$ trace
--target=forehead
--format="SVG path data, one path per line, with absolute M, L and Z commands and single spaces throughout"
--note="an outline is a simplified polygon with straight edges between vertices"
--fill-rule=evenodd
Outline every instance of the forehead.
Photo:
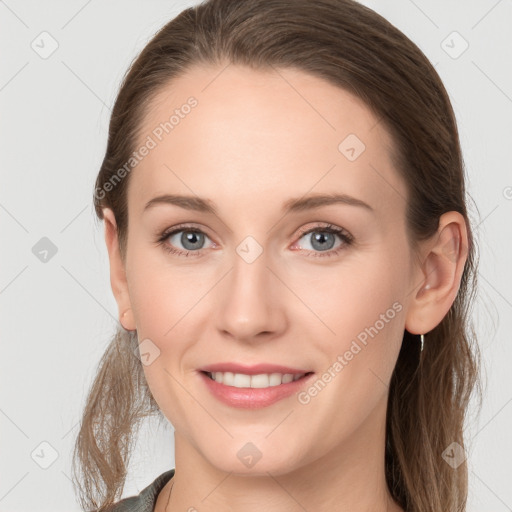
M 142 124 L 138 147 L 151 146 L 132 173 L 128 195 L 130 208 L 136 208 L 139 215 L 147 201 L 158 194 L 179 193 L 209 197 L 220 204 L 261 206 L 275 203 L 278 208 L 286 198 L 300 196 L 310 192 L 342 192 L 358 197 L 371 204 L 376 209 L 405 208 L 406 190 L 391 161 L 392 139 L 378 119 L 361 100 L 350 93 L 321 79 L 293 69 L 255 70 L 230 64 L 217 67 L 194 67 L 162 89 L 152 101 Z

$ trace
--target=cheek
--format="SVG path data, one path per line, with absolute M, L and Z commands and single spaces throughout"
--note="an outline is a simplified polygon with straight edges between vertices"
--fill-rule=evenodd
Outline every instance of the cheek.
M 312 267 L 299 266 L 288 274 L 287 278 L 293 285 L 293 290 L 298 298 L 310 309 L 318 321 L 322 321 L 330 330 L 332 336 L 345 339 L 355 335 L 366 327 L 373 324 L 395 301 L 400 299 L 402 273 L 399 264 L 390 265 L 389 261 L 395 257 L 387 252 L 381 247 L 373 253 L 361 254 L 354 253 L 336 265 Z
M 302 285 L 296 288 L 297 293 L 315 314 L 309 315 L 308 326 L 320 352 L 324 354 L 326 367 L 335 363 L 343 355 L 346 362 L 343 372 L 354 378 L 377 379 L 370 370 L 381 377 L 386 383 L 393 370 L 400 347 L 405 320 L 403 298 L 404 278 L 401 265 L 394 260 L 393 248 L 380 247 L 374 254 L 368 254 L 364 257 L 355 256 L 336 268 L 322 269 L 322 274 L 318 273 L 316 279 L 302 279 Z
M 173 265 L 170 257 L 166 256 L 164 249 L 160 248 L 154 248 L 146 254 L 135 255 L 132 259 L 129 275 L 129 286 L 130 300 L 138 329 L 140 335 L 153 336 L 164 341 L 168 339 L 193 318 L 194 312 L 198 311 L 196 305 L 204 293 L 211 287 L 208 277 L 200 274 L 197 266 Z M 181 324 L 181 319 L 186 319 L 186 321 Z
M 352 274 L 343 281 L 348 286 L 327 293 L 328 287 L 324 290 L 323 299 L 332 303 L 318 314 L 336 334 L 328 337 L 317 337 L 318 349 L 324 356 L 324 373 L 317 376 L 326 383 L 324 388 L 319 382 L 317 387 L 324 390 L 318 393 L 318 398 L 311 398 L 309 413 L 313 416 L 328 418 L 323 424 L 326 441 L 340 436 L 340 429 L 346 429 L 345 435 L 350 435 L 351 430 L 362 424 L 366 418 L 385 398 L 398 355 L 403 334 L 404 308 L 393 275 L 380 271 L 379 265 L 375 264 L 374 271 L 368 271 L 361 279 L 361 274 Z M 325 433 L 325 423 L 331 425 Z M 336 404 L 336 408 L 332 408 L 332 404 Z

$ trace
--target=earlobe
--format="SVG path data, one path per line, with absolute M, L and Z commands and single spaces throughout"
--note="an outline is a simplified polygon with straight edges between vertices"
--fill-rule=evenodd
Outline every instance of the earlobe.
M 422 277 L 420 286 L 410 304 L 407 314 L 405 328 L 412 334 L 424 334 L 435 328 L 447 314 L 457 295 L 467 256 L 467 232 L 464 217 L 458 212 L 453 211 L 445 213 L 441 216 L 437 233 L 426 245 L 426 251 L 420 271 Z
M 136 330 L 134 326 L 135 325 L 133 316 L 131 308 L 129 308 L 129 309 L 123 312 L 120 317 L 120 322 L 124 329 L 128 331 L 131 331 Z
M 133 313 L 131 307 L 125 268 L 120 254 L 116 221 L 112 209 L 104 207 L 103 212 L 105 227 L 105 238 L 109 259 L 111 288 L 118 306 L 119 321 L 125 330 L 135 330 L 136 328 Z

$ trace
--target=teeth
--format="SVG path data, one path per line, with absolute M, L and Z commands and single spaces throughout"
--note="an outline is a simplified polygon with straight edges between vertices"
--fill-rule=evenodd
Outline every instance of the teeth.
M 214 381 L 230 386 L 240 388 L 264 388 L 271 387 L 291 382 L 297 380 L 306 374 L 299 374 L 295 375 L 291 374 L 282 374 L 278 373 L 266 374 L 250 375 L 228 372 L 213 372 L 208 374 Z

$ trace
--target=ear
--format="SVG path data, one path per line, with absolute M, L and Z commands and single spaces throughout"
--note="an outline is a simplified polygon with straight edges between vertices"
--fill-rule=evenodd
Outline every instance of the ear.
M 110 265 L 110 280 L 113 293 L 118 306 L 119 321 L 126 330 L 135 330 L 136 328 L 129 295 L 125 269 L 120 254 L 117 232 L 117 225 L 113 211 L 109 208 L 104 208 L 103 211 L 105 227 L 105 240 L 108 252 Z
M 415 273 L 415 283 L 420 282 L 419 287 L 415 285 L 415 294 L 410 302 L 405 324 L 406 330 L 412 334 L 424 334 L 435 328 L 447 314 L 457 295 L 467 256 L 468 243 L 465 219 L 459 212 L 452 211 L 444 214 L 440 218 L 438 230 L 435 236 L 425 244 L 423 262 Z

